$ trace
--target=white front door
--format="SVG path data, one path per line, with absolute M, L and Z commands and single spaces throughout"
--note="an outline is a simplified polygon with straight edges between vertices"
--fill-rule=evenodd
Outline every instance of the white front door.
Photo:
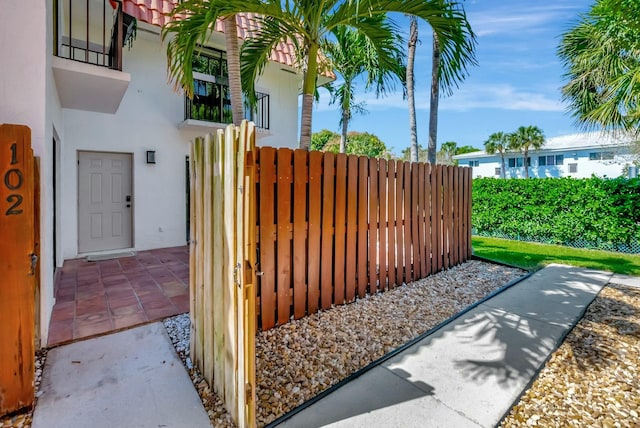
M 127 248 L 132 248 L 132 185 L 131 174 L 132 158 L 131 154 L 121 153 L 89 152 L 78 152 L 78 252 L 82 253 Z

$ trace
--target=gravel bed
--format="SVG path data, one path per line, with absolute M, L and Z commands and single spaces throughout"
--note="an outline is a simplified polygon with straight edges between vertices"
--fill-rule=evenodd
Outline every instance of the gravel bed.
M 258 426 L 264 426 L 289 411 L 358 370 L 466 308 L 525 272 L 521 270 L 474 260 L 390 291 L 359 299 L 354 303 L 333 308 L 257 334 L 256 341 L 256 372 L 257 418 Z M 198 391 L 214 427 L 234 426 L 221 401 L 211 390 L 189 358 L 189 317 L 185 314 L 165 320 L 168 332 Z
M 30 428 L 32 424 L 33 408 L 1 418 L 0 419 L 0 428 Z M 40 394 L 39 389 L 42 378 L 42 374 L 46 359 L 47 349 L 43 349 L 36 351 L 35 358 L 35 377 L 34 381 L 35 389 L 35 398 L 34 407 Z
M 551 357 L 531 387 L 527 390 L 502 423 L 502 427 L 534 426 L 551 427 L 640 427 L 640 288 L 609 284 L 590 305 L 583 318 L 569 334 L 563 343 Z

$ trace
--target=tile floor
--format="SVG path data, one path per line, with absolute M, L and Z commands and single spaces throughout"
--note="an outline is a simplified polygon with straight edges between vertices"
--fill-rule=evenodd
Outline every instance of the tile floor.
M 56 303 L 53 309 L 49 330 L 48 345 L 56 345 L 160 319 L 189 311 L 189 248 L 186 246 L 137 252 L 135 256 L 103 261 L 89 262 L 84 259 L 65 260 L 56 285 Z

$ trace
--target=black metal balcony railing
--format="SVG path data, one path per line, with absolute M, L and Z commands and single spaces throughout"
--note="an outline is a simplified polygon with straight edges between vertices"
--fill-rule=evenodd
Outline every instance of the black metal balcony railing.
M 192 119 L 220 123 L 232 123 L 232 114 L 230 92 L 228 86 L 223 84 L 204 80 L 194 79 L 194 96 L 192 100 L 185 96 L 185 119 Z
M 253 121 L 257 127 L 263 129 L 268 130 L 270 127 L 270 111 L 269 94 L 262 93 L 256 92 L 257 100 L 258 100 L 255 108 L 252 112 L 248 107 L 245 114 L 247 118 Z
M 56 18 L 54 28 L 54 55 L 64 58 L 105 67 L 122 71 L 122 48 L 135 29 L 135 19 L 122 11 L 122 3 L 118 0 L 54 0 L 54 10 Z
M 233 123 L 232 114 L 230 93 L 228 85 L 199 79 L 194 79 L 194 96 L 192 100 L 185 96 L 185 120 L 190 119 L 226 124 Z M 269 129 L 269 94 L 257 93 L 258 103 L 255 110 L 252 112 L 247 109 L 245 112 L 246 117 L 255 122 L 256 126 L 263 129 Z

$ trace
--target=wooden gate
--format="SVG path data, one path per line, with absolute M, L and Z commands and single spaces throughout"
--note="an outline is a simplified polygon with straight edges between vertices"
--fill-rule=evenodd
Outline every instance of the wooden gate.
M 256 247 L 254 179 L 255 133 L 254 124 L 244 121 L 239 129 L 231 125 L 215 134 L 196 139 L 190 152 L 190 214 L 191 218 L 190 271 L 191 356 L 205 378 L 223 401 L 238 427 L 255 427 L 255 284 Z
M 0 130 L 0 329 L 0 416 L 32 405 L 34 397 L 34 326 L 35 286 L 37 278 L 37 260 L 35 236 L 37 225 L 34 196 L 34 162 L 30 130 L 27 126 L 2 124 Z

